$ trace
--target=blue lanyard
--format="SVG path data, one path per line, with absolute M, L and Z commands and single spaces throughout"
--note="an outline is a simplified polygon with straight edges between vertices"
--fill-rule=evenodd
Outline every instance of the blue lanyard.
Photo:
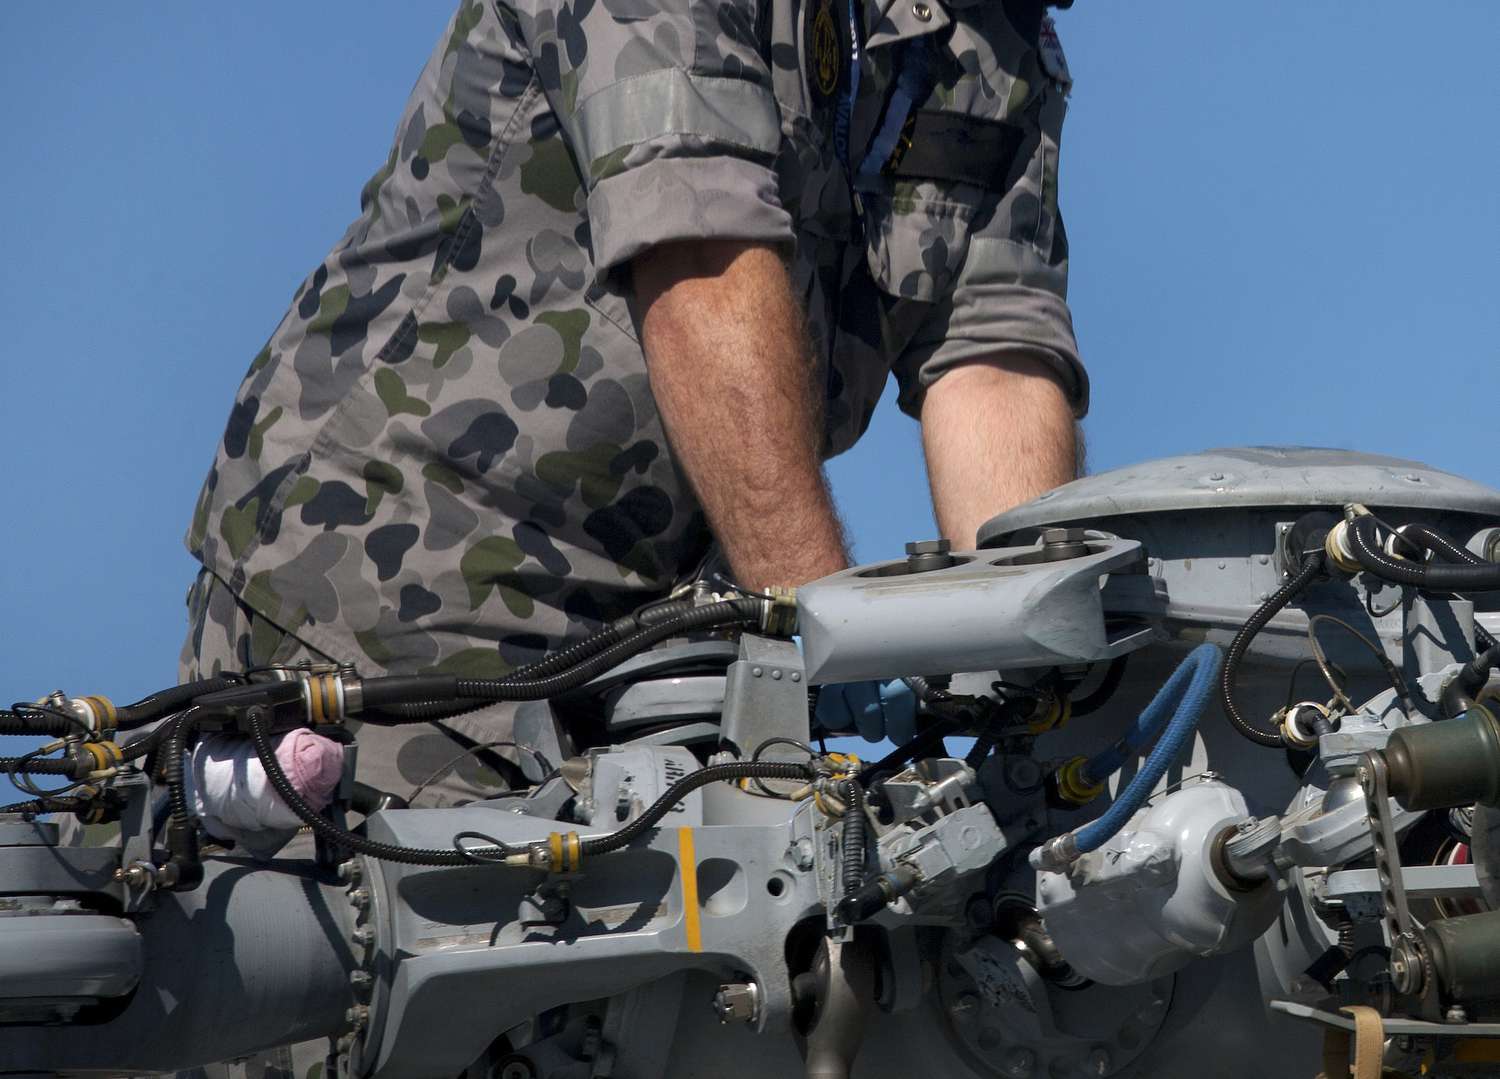
M 834 129 L 835 151 L 855 190 L 873 190 L 886 163 L 891 159 L 912 110 L 929 97 L 933 88 L 931 34 L 923 35 L 904 44 L 896 59 L 898 74 L 879 130 L 874 134 L 864 157 L 856 170 L 852 170 L 849 144 L 852 113 L 857 99 L 860 81 L 861 40 L 859 20 L 859 6 L 864 0 L 848 0 L 847 10 L 850 38 L 850 72 L 847 91 L 837 104 Z
M 855 190 L 879 190 L 878 183 L 882 170 L 891 159 L 909 117 L 918 104 L 926 101 L 933 89 L 931 35 L 925 35 L 905 43 L 897 60 L 899 71 L 881 126 L 872 138 L 867 152 L 854 177 Z
M 847 17 L 850 36 L 849 62 L 850 70 L 847 93 L 837 103 L 834 134 L 836 154 L 848 174 L 850 166 L 849 149 L 849 139 L 851 116 L 858 92 L 860 77 L 861 51 L 860 29 L 858 17 L 858 6 L 863 0 L 847 0 Z

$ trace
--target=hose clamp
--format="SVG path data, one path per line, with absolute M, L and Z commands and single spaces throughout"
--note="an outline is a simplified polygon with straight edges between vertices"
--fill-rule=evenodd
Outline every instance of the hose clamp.
M 1067 761 L 1057 770 L 1055 778 L 1058 795 L 1065 801 L 1080 806 L 1092 801 L 1105 791 L 1105 784 L 1101 781 L 1092 781 L 1084 770 L 1088 759 L 1083 756 L 1076 756 Z

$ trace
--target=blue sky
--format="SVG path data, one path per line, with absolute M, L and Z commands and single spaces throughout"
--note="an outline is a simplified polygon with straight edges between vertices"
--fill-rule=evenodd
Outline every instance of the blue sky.
M 0 263 L 0 502 L 10 511 L 0 568 L 0 697 L 31 697 L 59 687 L 129 700 L 173 681 L 192 564 L 179 542 L 242 371 L 276 323 L 293 289 L 355 216 L 359 187 L 383 160 L 402 101 L 450 12 L 447 0 L 113 6 L 15 0 L 0 7 L 0 89 L 10 150 L 0 183 L 6 256 Z M 1061 198 L 1073 250 L 1072 307 L 1094 394 L 1087 426 L 1092 470 L 1220 444 L 1326 444 L 1408 456 L 1500 487 L 1494 432 L 1500 385 L 1500 198 L 1495 43 L 1500 40 L 1500 5 L 1482 2 L 1243 5 L 1083 1 L 1057 18 L 1076 83 L 1064 142 Z M 830 469 L 859 560 L 875 560 L 933 532 L 915 426 L 885 403 L 864 443 Z

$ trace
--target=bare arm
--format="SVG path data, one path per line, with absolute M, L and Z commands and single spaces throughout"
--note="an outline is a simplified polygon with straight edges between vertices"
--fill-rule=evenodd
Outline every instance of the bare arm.
M 968 364 L 947 372 L 928 389 L 921 408 L 923 442 L 936 516 L 941 532 L 958 549 L 972 549 L 978 527 L 996 514 L 1074 478 L 1077 461 L 1077 445 L 1072 410 L 1058 382 L 1044 362 L 1027 359 L 1001 359 L 990 362 Z
M 685 471 L 740 583 L 756 589 L 775 584 L 800 584 L 843 568 L 848 563 L 845 543 L 820 462 L 822 391 L 815 383 L 811 351 L 803 333 L 803 315 L 780 255 L 765 245 L 719 240 L 658 246 L 631 263 L 649 378 L 674 454 Z

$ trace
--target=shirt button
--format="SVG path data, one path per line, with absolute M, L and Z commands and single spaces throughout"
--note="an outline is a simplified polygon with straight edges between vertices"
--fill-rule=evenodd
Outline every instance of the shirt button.
M 913 15 L 920 21 L 924 23 L 930 21 L 932 14 L 932 9 L 928 4 L 918 1 L 912 8 Z

